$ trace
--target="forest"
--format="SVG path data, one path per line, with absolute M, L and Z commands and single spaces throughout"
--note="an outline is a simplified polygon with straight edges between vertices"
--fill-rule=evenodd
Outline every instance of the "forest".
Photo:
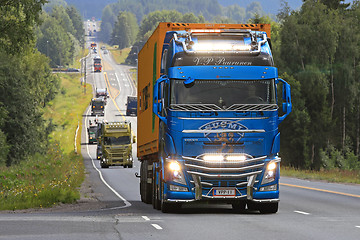
M 0 166 L 10 166 L 29 159 L 38 154 L 45 154 L 49 146 L 49 135 L 54 127 L 51 121 L 45 121 L 43 115 L 45 106 L 59 93 L 59 79 L 57 75 L 52 74 L 52 68 L 61 65 L 68 65 L 73 62 L 76 51 L 84 42 L 84 35 L 83 22 L 79 13 L 73 6 L 65 8 L 61 6 L 51 8 L 48 13 L 42 10 L 46 0 L 28 0 L 14 1 L 8 0 L 2 2 L 0 6 L 0 52 L 1 56 L 0 63 Z

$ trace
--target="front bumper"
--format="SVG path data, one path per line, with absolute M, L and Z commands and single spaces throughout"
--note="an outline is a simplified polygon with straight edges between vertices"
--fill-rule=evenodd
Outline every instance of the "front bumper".
M 261 203 L 279 202 L 279 179 L 280 175 L 279 170 L 279 164 L 277 165 L 276 176 L 274 181 L 263 183 L 266 166 L 271 162 L 279 163 L 281 159 L 277 157 L 270 159 L 264 156 L 253 160 L 249 166 L 245 164 L 239 167 L 232 167 L 230 170 L 234 169 L 235 172 L 214 174 L 212 173 L 213 169 L 209 169 L 211 174 L 203 172 L 196 172 L 196 168 L 203 170 L 207 168 L 200 166 L 197 167 L 192 164 L 184 164 L 191 167 L 194 169 L 185 168 L 187 179 L 187 191 L 178 192 L 169 190 L 168 184 L 180 185 L 175 183 L 169 182 L 166 183 L 166 189 L 165 201 L 174 202 L 211 201 L 232 202 L 240 200 Z M 215 196 L 214 191 L 219 189 L 231 189 L 234 194 L 230 196 Z

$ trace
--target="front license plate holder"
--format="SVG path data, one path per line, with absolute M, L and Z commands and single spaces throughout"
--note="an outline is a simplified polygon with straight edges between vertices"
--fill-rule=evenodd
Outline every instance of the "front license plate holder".
M 216 197 L 232 197 L 236 196 L 236 189 L 234 188 L 213 188 L 213 196 Z

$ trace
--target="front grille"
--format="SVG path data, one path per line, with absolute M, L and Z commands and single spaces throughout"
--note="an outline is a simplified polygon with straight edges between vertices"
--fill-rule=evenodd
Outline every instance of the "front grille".
M 215 187 L 235 187 L 239 189 L 246 189 L 247 183 L 250 176 L 256 175 L 260 175 L 263 169 L 265 162 L 266 156 L 254 158 L 252 156 L 246 155 L 246 160 L 214 161 L 209 162 L 204 160 L 203 155 L 196 157 L 182 157 L 185 163 L 186 168 L 186 172 L 191 176 L 192 180 L 193 187 L 195 187 L 194 178 L 196 177 L 200 178 L 201 188 L 205 191 L 210 190 Z

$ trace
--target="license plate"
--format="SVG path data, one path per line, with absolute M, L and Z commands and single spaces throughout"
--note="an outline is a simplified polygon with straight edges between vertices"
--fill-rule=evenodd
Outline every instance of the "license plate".
M 227 189 L 225 188 L 216 188 L 214 189 L 213 190 L 213 196 L 235 196 L 236 194 L 236 192 L 234 188 Z

